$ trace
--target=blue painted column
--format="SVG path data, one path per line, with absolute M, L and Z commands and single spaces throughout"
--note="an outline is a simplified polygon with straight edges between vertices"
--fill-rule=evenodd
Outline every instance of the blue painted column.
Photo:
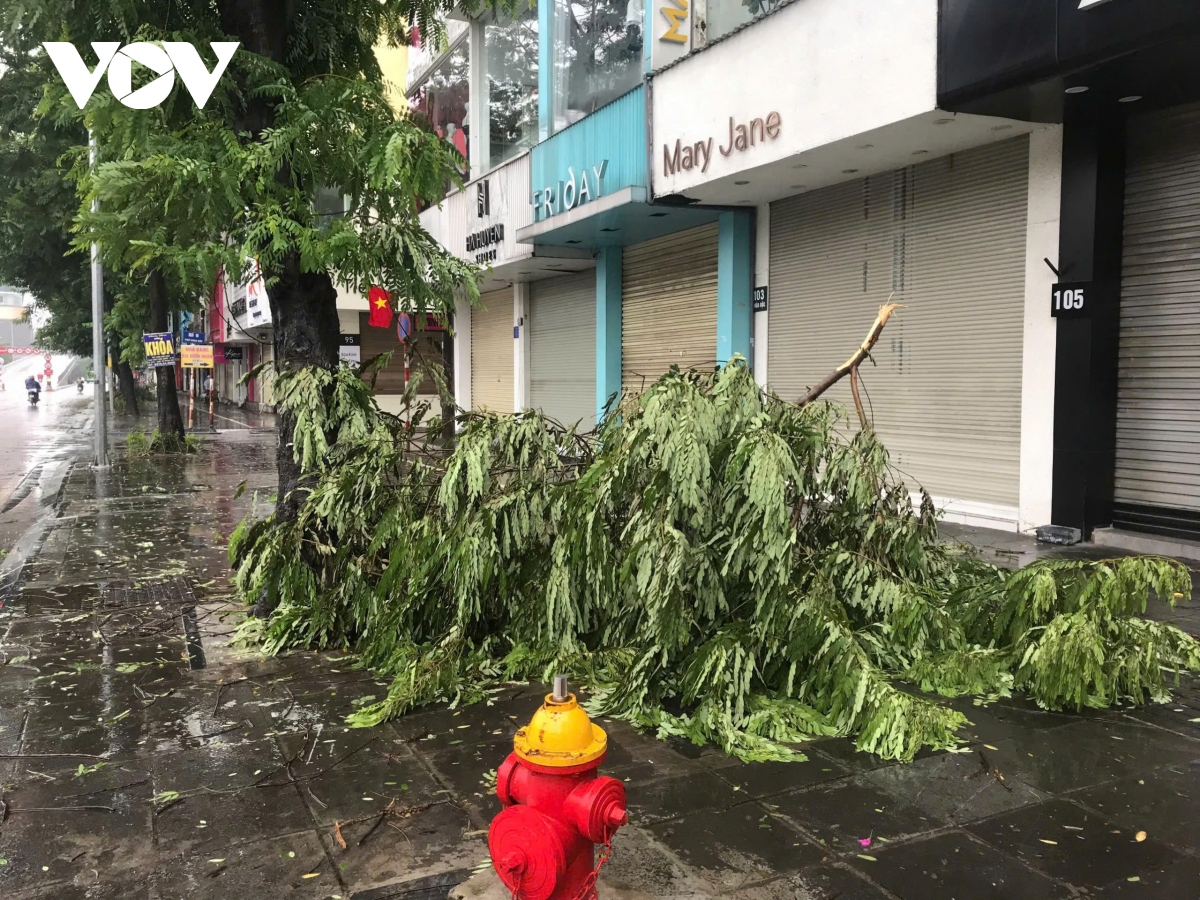
M 597 416 L 598 422 L 611 395 L 620 391 L 622 366 L 622 247 L 609 247 L 599 251 L 596 268 L 596 370 Z
M 740 210 L 719 213 L 718 271 L 717 360 L 723 364 L 737 353 L 749 361 L 752 320 L 751 308 L 753 284 L 753 212 Z
M 552 99 L 553 43 L 553 4 L 559 0 L 538 0 L 538 104 L 539 142 L 547 140 L 551 136 L 553 109 Z

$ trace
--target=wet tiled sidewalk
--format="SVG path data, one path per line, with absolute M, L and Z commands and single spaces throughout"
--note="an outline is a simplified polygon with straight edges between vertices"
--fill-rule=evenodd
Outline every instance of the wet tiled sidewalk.
M 371 730 L 348 729 L 344 717 L 386 689 L 338 654 L 297 654 L 266 661 L 226 646 L 235 618 L 223 600 L 226 573 L 223 540 L 252 503 L 273 491 L 270 433 L 248 429 L 212 436 L 199 456 L 185 462 L 121 461 L 104 477 L 77 464 L 62 486 L 57 518 L 0 611 L 0 896 L 7 900 L 102 898 L 440 898 L 486 862 L 486 825 L 497 808 L 488 779 L 541 699 L 536 687 L 514 686 L 476 707 L 425 710 Z M 601 885 L 637 897 L 819 898 L 825 900 L 1127 897 L 1192 899 L 1200 895 L 1200 840 L 1194 827 L 1200 792 L 1200 686 L 1189 680 L 1169 705 L 1077 716 L 1048 713 L 1016 699 L 985 705 L 955 701 L 971 720 L 961 753 L 928 753 L 906 766 L 859 754 L 847 740 L 814 742 L 804 763 L 746 765 L 707 749 L 662 743 L 612 721 L 606 772 L 627 781 L 632 823 L 619 833 Z M 243 478 L 251 490 L 234 499 Z

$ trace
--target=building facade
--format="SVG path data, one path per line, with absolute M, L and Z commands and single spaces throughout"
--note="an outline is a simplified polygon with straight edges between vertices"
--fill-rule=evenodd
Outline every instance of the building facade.
M 1199 333 L 1200 107 L 1194 107 L 1200 10 L 1189 0 L 1159 0 L 1151 11 L 1131 0 L 784 0 L 751 5 L 735 0 L 652 0 L 592 5 L 544 0 L 514 23 L 485 19 L 463 24 L 451 51 L 427 64 L 442 80 L 425 79 L 424 108 L 442 110 L 445 137 L 462 144 L 471 169 L 467 187 L 424 215 L 427 227 L 460 256 L 490 267 L 480 307 L 461 304 L 456 319 L 456 388 L 461 406 L 501 410 L 539 408 L 565 421 L 594 422 L 612 396 L 656 378 L 673 365 L 705 367 L 743 355 L 763 387 L 796 399 L 857 348 L 882 303 L 902 303 L 861 374 L 872 420 L 906 481 L 926 488 L 952 521 L 1025 532 L 1053 522 L 1086 533 L 1111 525 L 1184 536 L 1200 530 L 1200 387 Z M 830 396 L 848 402 L 848 386 Z
M 1087 532 L 1115 529 L 1188 539 L 1200 536 L 1200 242 L 1200 5 L 1188 0 L 1104 0 L 1012 1 L 944 0 L 938 90 L 941 106 L 966 114 L 1001 115 L 1032 123 L 1057 123 L 1062 135 L 1058 241 L 1047 255 L 1062 289 L 1038 297 L 1039 315 L 1048 316 L 1067 290 L 1075 300 L 1070 309 L 1054 309 L 1053 375 L 1038 391 L 1053 400 L 1052 521 Z

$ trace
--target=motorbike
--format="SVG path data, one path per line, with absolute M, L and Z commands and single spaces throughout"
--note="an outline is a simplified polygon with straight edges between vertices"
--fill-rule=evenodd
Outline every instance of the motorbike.
M 84 388 L 84 382 L 81 380 L 77 382 L 77 392 L 82 395 Z
M 36 406 L 40 399 L 40 391 L 30 390 L 26 393 L 28 393 L 28 399 L 31 406 Z

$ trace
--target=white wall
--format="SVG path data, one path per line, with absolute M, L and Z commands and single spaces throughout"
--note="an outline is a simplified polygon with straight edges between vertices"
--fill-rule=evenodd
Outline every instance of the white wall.
M 756 382 L 765 388 L 768 382 L 768 336 L 770 295 L 769 286 L 770 256 L 770 203 L 758 204 L 756 211 L 756 225 L 754 262 L 755 272 L 754 287 L 768 286 L 768 312 L 753 312 L 753 357 L 752 364 Z
M 784 158 L 935 109 L 938 0 L 798 0 L 778 12 L 656 75 L 653 80 L 653 189 L 655 196 L 682 191 L 695 185 Z M 725 157 L 717 150 L 727 140 L 730 116 L 739 124 L 775 111 L 781 115 L 779 136 Z M 709 167 L 702 173 L 700 166 L 668 176 L 663 173 L 663 146 L 705 140 L 713 138 Z
M 1056 320 L 1049 315 L 1051 290 L 1056 278 L 1044 261 L 1048 258 L 1057 265 L 1059 248 L 1062 146 L 1062 126 L 1051 126 L 1030 134 L 1030 155 L 1026 260 L 1020 462 L 1019 527 L 1023 532 L 1051 522 L 1056 341 Z

